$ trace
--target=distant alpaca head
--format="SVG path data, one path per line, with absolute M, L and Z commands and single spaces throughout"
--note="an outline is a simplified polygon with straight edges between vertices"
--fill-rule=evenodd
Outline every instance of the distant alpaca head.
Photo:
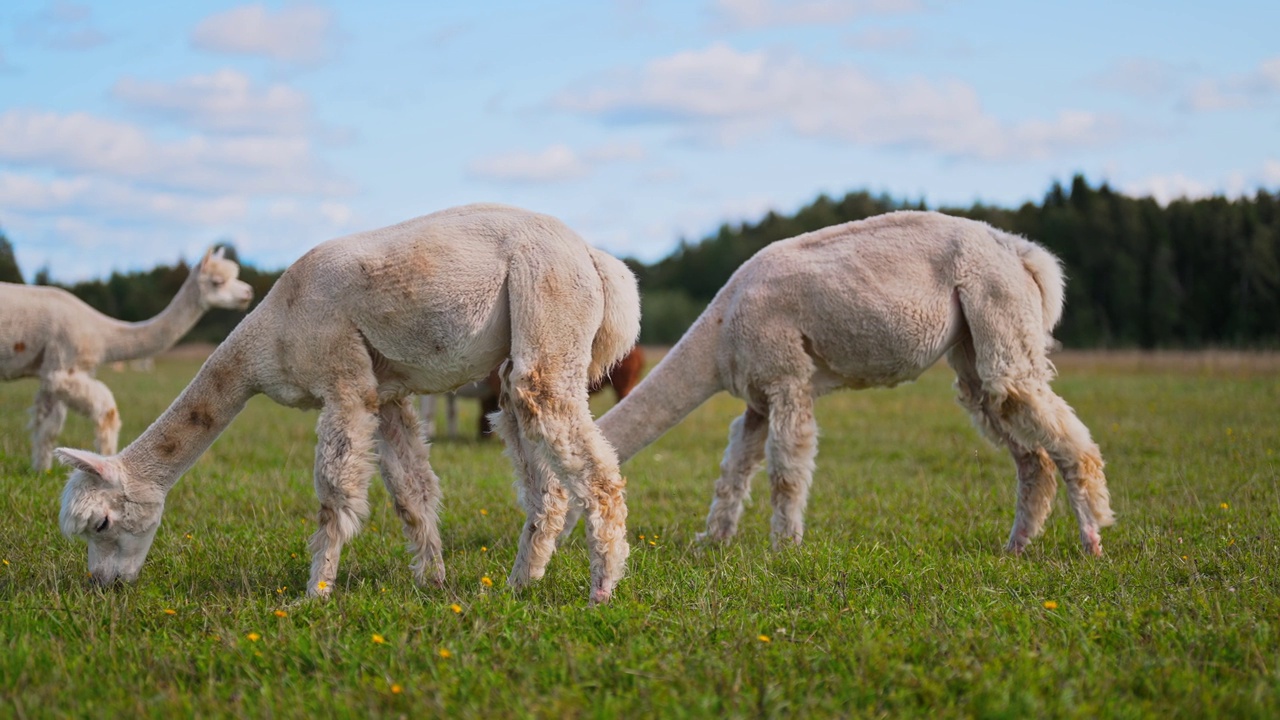
M 130 582 L 136 579 L 160 524 L 164 500 L 163 491 L 156 487 L 140 487 L 138 483 L 130 483 L 124 467 L 117 457 L 106 457 L 87 451 L 60 448 L 55 451 L 56 458 L 74 469 L 63 492 L 59 522 L 62 532 L 69 537 L 82 539 L 88 542 L 89 573 L 95 582 L 106 586 L 118 580 Z
M 238 280 L 239 266 L 234 262 L 224 257 L 225 249 L 220 246 L 216 249 L 210 248 L 196 269 L 202 306 L 206 308 L 247 309 L 253 298 L 253 287 L 242 281 Z

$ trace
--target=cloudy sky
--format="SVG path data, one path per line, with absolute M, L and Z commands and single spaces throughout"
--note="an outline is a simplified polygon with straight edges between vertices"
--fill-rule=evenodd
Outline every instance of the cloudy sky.
M 42 265 L 63 282 L 193 257 L 214 240 L 231 239 L 246 260 L 267 268 L 283 267 L 319 241 L 470 201 L 501 201 L 559 215 L 598 247 L 649 261 L 665 256 L 681 238 L 698 239 L 726 221 L 754 220 L 770 208 L 788 213 L 819 195 L 866 189 L 939 204 L 1021 203 L 1078 172 L 1127 192 L 1167 198 L 1280 188 L 1280 2 L 924 0 L 607 0 L 564 2 L 315 2 L 287 3 L 0 0 L 0 221 L 28 278 Z

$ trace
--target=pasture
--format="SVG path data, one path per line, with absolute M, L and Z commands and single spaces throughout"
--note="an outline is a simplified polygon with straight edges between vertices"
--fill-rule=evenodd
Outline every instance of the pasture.
M 39 475 L 30 471 L 26 412 L 36 385 L 29 381 L 0 384 L 0 716 L 337 716 L 696 717 L 715 716 L 1276 717 L 1280 710 L 1280 355 L 1064 355 L 1055 388 L 1075 407 L 1103 449 L 1118 524 L 1103 531 L 1104 558 L 1085 558 L 1061 488 L 1045 533 L 1021 559 L 1002 555 L 1014 509 L 1014 468 L 1007 454 L 983 441 L 953 399 L 950 371 L 941 366 L 899 389 L 836 393 L 817 404 L 822 436 L 804 546 L 778 554 L 768 550 L 768 484 L 761 474 L 735 543 L 703 549 L 692 541 L 703 525 L 729 422 L 741 405 L 722 393 L 627 465 L 631 557 L 612 605 L 587 608 L 588 559 L 581 532 L 555 555 L 545 580 L 517 595 L 504 588 L 523 516 L 511 487 L 512 470 L 498 443 L 440 441 L 431 454 L 445 491 L 442 526 L 448 582 L 443 590 L 414 587 L 398 520 L 376 476 L 366 530 L 344 551 L 335 597 L 323 603 L 303 599 L 317 507 L 311 479 L 315 416 L 257 398 L 170 494 L 163 523 L 137 585 L 101 590 L 87 584 L 85 546 L 62 538 L 55 523 L 66 469 Z M 195 375 L 198 360 L 169 356 L 151 373 L 101 371 L 124 416 L 122 446 L 137 436 Z M 61 443 L 88 448 L 93 436 L 87 422 L 73 414 Z M 474 404 L 465 402 L 462 426 L 474 428 Z

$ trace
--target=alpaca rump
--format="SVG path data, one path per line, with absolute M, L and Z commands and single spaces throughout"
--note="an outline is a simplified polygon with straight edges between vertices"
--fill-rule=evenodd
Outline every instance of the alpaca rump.
M 1041 246 L 983 223 L 930 212 L 902 211 L 824 229 L 767 246 L 737 271 L 675 347 L 632 393 L 600 419 L 598 425 L 624 462 L 722 389 L 747 402 L 745 413 L 732 424 L 703 539 L 723 542 L 734 535 L 754 473 L 767 463 L 773 509 L 771 528 L 774 547 L 800 542 L 818 446 L 813 398 L 835 389 L 889 386 L 915 379 L 944 354 L 955 373 L 959 401 L 985 436 L 1008 449 L 1016 464 L 1017 507 L 1006 550 L 1019 554 L 1042 529 L 1056 491 L 1055 470 L 1063 476 L 1086 553 L 1102 554 L 1100 528 L 1113 523 L 1100 450 L 1071 408 L 1049 388 L 1054 372 L 1046 354 L 1062 310 L 1064 281 L 1058 260 Z
M 444 571 L 437 517 L 441 493 L 408 395 L 450 391 L 503 366 L 501 427 L 528 515 L 509 583 L 516 588 L 543 575 L 553 549 L 540 522 L 543 495 L 570 497 L 588 510 L 592 602 L 607 602 L 623 572 L 626 555 L 624 484 L 615 455 L 592 422 L 587 403 L 587 384 L 628 352 L 639 332 L 639 299 L 634 277 L 622 262 L 590 247 L 555 218 L 501 205 L 471 205 L 442 211 L 390 227 L 332 240 L 313 249 L 288 268 L 264 300 L 211 355 L 189 386 L 138 439 L 114 457 L 60 448 L 59 457 L 75 468 L 64 490 L 60 520 L 63 533 L 88 540 L 90 572 L 98 582 L 136 579 L 158 526 L 166 494 L 256 393 L 287 406 L 319 409 L 314 478 L 320 504 L 319 528 L 310 540 L 312 559 L 308 595 L 331 594 L 343 545 L 357 533 L 368 512 L 367 493 L 374 456 L 408 538 L 413 575 L 419 583 L 443 583 Z
M 90 419 L 95 428 L 95 447 L 100 453 L 115 454 L 121 422 L 113 393 L 93 375 L 100 364 L 151 357 L 175 345 L 210 308 L 246 309 L 253 298 L 252 287 L 238 279 L 239 265 L 224 258 L 223 249 L 210 249 L 195 267 L 166 309 L 147 322 L 127 323 L 105 316 L 62 288 L 0 283 L 0 381 L 34 376 L 40 383 L 31 411 L 32 465 L 38 471 L 50 469 L 55 441 L 62 428 L 68 407 Z

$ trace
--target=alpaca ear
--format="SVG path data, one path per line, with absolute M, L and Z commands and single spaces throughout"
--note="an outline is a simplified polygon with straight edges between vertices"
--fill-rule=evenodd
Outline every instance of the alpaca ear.
M 54 452 L 55 457 L 62 463 L 72 467 L 98 476 L 108 483 L 115 485 L 120 485 L 120 476 L 118 466 L 113 459 L 88 451 L 69 448 L 57 448 Z
M 218 246 L 213 253 L 213 258 L 220 260 L 225 259 L 225 246 Z

